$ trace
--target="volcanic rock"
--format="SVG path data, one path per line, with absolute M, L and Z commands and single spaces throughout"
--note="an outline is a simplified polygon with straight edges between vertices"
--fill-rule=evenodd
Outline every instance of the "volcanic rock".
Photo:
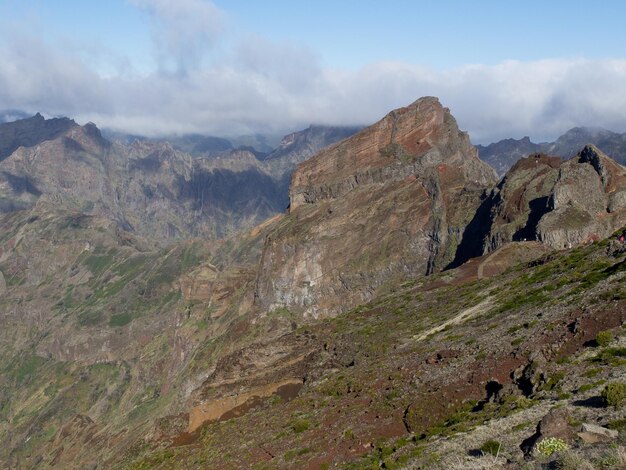
M 606 237 L 626 222 L 626 169 L 593 146 L 584 147 L 575 158 L 568 161 L 540 154 L 535 154 L 518 161 L 493 191 L 485 204 L 490 212 L 489 228 L 484 235 L 482 252 L 487 253 L 511 241 L 537 240 L 554 249 L 570 248 L 577 245 Z
M 393 111 L 380 121 L 349 138 L 324 150 L 299 166 L 292 177 L 289 212 L 267 238 L 257 282 L 256 303 L 264 310 L 286 307 L 315 317 L 343 310 L 370 298 L 383 283 L 398 275 L 422 275 L 440 270 L 452 261 L 466 226 L 481 202 L 481 194 L 495 182 L 495 172 L 478 159 L 466 133 L 460 131 L 452 115 L 436 98 L 425 97 L 405 108 Z

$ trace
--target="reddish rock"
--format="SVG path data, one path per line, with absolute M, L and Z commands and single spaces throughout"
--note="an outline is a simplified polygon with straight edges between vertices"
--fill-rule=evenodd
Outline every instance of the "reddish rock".
M 322 151 L 298 167 L 292 178 L 289 214 L 279 222 L 267 238 L 257 282 L 256 303 L 264 311 L 284 307 L 315 317 L 335 314 L 372 298 L 377 288 L 395 276 L 422 275 L 442 269 L 452 261 L 465 229 L 481 201 L 481 193 L 495 183 L 495 172 L 480 160 L 466 133 L 460 131 L 451 113 L 434 98 L 426 97 L 406 107 L 393 111 L 380 121 L 349 138 Z

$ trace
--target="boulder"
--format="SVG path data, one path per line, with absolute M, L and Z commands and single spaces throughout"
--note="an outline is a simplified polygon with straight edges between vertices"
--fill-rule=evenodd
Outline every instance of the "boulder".
M 602 442 L 609 442 L 617 439 L 619 434 L 617 430 L 613 430 L 600 426 L 593 424 L 587 423 L 582 424 L 581 432 L 577 434 L 585 443 L 592 444 Z
M 558 438 L 570 443 L 573 437 L 573 432 L 568 423 L 569 419 L 569 412 L 564 408 L 554 408 L 547 413 L 538 424 L 536 430 L 535 434 L 524 440 L 520 446 L 526 458 L 529 458 L 533 453 L 538 443 L 547 438 Z

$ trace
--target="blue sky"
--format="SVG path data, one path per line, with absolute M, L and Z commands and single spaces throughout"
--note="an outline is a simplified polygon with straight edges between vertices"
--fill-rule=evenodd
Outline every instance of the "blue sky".
M 281 132 L 305 126 L 310 123 L 359 124 L 373 122 L 393 108 L 408 104 L 422 95 L 438 95 L 476 142 L 529 135 L 536 140 L 552 138 L 574 125 L 598 125 L 626 132 L 626 77 L 625 36 L 626 2 L 618 1 L 391 1 L 313 1 L 106 0 L 0 0 L 0 93 L 0 107 L 69 115 L 79 120 L 92 120 L 101 126 L 149 134 L 200 132 L 227 135 L 250 132 Z

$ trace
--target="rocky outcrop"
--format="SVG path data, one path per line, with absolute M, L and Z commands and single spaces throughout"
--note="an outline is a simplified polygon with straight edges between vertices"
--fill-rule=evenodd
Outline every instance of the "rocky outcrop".
M 589 145 L 583 148 L 576 157 L 568 161 L 540 154 L 521 159 L 504 177 L 485 203 L 490 209 L 490 220 L 483 241 L 483 252 L 489 252 L 511 241 L 537 240 L 554 249 L 568 248 L 583 243 L 604 238 L 626 223 L 626 169 L 593 146 Z
M 530 456 L 535 450 L 537 445 L 543 440 L 553 438 L 562 440 L 564 442 L 570 443 L 573 439 L 573 432 L 568 423 L 570 418 L 567 410 L 562 408 L 554 408 L 546 415 L 545 415 L 537 425 L 536 432 L 522 443 L 520 447 L 526 456 Z
M 557 156 L 568 159 L 575 156 L 584 145 L 592 144 L 622 164 L 626 164 L 626 133 L 617 133 L 601 128 L 577 127 L 569 130 L 552 142 L 534 143 L 527 137 L 518 140 L 514 139 L 506 139 L 484 146 L 478 144 L 480 158 L 495 168 L 499 175 L 503 175 L 516 163 L 519 158 L 535 153 L 542 153 Z
M 481 193 L 495 183 L 495 172 L 479 159 L 466 134 L 460 131 L 451 113 L 434 98 L 426 97 L 407 107 L 393 111 L 380 121 L 349 138 L 322 151 L 298 167 L 293 176 L 290 191 L 290 210 L 267 239 L 258 276 L 256 302 L 263 311 L 286 307 L 314 317 L 333 314 L 369 299 L 379 287 L 395 276 L 428 274 L 443 268 L 452 260 L 467 224 L 480 203 Z

